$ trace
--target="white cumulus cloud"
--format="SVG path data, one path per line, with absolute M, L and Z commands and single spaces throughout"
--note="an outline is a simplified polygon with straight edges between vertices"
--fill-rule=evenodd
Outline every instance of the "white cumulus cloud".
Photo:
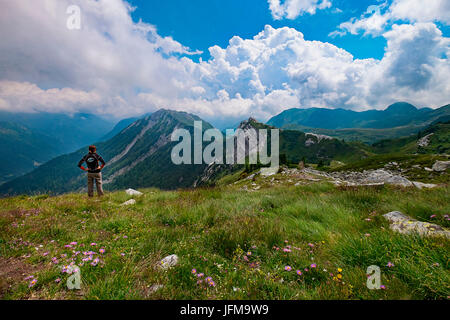
M 268 0 L 269 6 L 272 16 L 275 20 L 288 19 L 295 19 L 301 15 L 307 13 L 311 14 L 315 14 L 317 10 L 329 8 L 333 5 L 330 0 L 284 0 L 283 4 L 280 0 Z
M 305 40 L 302 33 L 292 28 L 274 28 L 268 25 L 258 34 L 249 40 L 234 36 L 227 47 L 214 46 L 209 49 L 211 57 L 208 61 L 193 62 L 188 55 L 197 53 L 173 39 L 159 36 L 156 28 L 150 24 L 132 21 L 130 14 L 132 7 L 120 0 L 89 0 L 7 1 L 1 0 L 0 21 L 0 110 L 35 112 L 90 112 L 100 114 L 110 114 L 120 117 L 137 115 L 163 108 L 192 112 L 216 124 L 236 123 L 249 115 L 264 120 L 286 109 L 296 107 L 322 107 L 355 109 L 382 108 L 395 101 L 406 100 L 419 106 L 437 107 L 450 102 L 449 61 L 449 41 L 432 22 L 396 25 L 381 35 L 387 38 L 387 47 L 383 59 L 356 59 L 348 52 L 329 43 Z M 81 7 L 81 30 L 67 30 L 66 25 L 66 8 L 70 3 Z
M 337 30 L 330 33 L 330 37 L 342 36 L 348 33 L 355 34 L 363 33 L 365 35 L 372 35 L 376 36 L 380 35 L 391 25 L 399 21 L 414 23 L 419 22 L 439 22 L 450 25 L 450 1 L 446 0 L 394 0 L 391 4 L 387 1 L 379 5 L 372 5 L 368 7 L 367 11 L 358 18 L 354 17 L 347 21 L 340 24 Z

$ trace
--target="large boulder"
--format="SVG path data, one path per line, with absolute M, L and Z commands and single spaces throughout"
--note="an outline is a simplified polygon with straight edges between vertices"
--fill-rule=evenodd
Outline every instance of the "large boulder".
M 450 161 L 436 161 L 434 165 L 432 167 L 433 170 L 438 172 L 442 172 L 450 168 Z
M 382 216 L 387 219 L 391 223 L 390 228 L 394 231 L 404 234 L 411 234 L 416 233 L 423 236 L 441 236 L 445 237 L 450 238 L 450 232 L 438 225 L 419 221 L 408 216 L 398 211 L 393 211 Z
M 369 173 L 365 180 L 368 183 L 378 183 L 383 182 L 387 184 L 397 185 L 399 186 L 408 187 L 414 185 L 409 180 L 399 175 L 393 174 L 385 170 L 381 169 L 377 170 L 375 170 Z

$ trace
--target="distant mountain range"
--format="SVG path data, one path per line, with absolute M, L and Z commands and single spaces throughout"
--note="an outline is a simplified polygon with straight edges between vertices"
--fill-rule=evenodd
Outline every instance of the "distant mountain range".
M 80 113 L 72 115 L 45 113 L 22 113 L 0 112 L 0 157 L 3 159 L 10 159 L 14 163 L 9 163 L 7 167 L 0 168 L 0 183 L 10 180 L 15 177 L 22 175 L 32 170 L 41 164 L 53 158 L 58 155 L 74 151 L 81 147 L 97 141 L 109 131 L 113 128 L 114 122 L 102 118 L 91 114 Z
M 276 127 L 283 128 L 288 125 L 299 125 L 313 128 L 332 129 L 366 128 L 377 129 L 382 129 L 391 128 L 409 125 L 421 124 L 433 121 L 444 115 L 450 115 L 450 104 L 437 109 L 424 108 L 418 109 L 409 103 L 399 102 L 389 106 L 388 108 L 382 111 L 378 110 L 373 110 L 358 112 L 350 110 L 340 109 L 311 108 L 305 109 L 292 109 L 286 110 L 270 119 L 267 123 Z
M 96 141 L 114 128 L 115 121 L 111 120 L 107 120 L 101 117 L 91 114 L 83 113 L 79 113 L 71 115 L 64 114 L 42 113 L 22 113 L 0 112 L 0 118 L 2 122 L 7 122 L 19 124 L 43 135 L 52 137 L 61 144 L 62 148 L 66 152 L 75 150 L 80 147 Z
M 443 117 L 450 116 L 450 104 L 434 110 L 429 108 L 418 109 L 410 103 L 400 102 L 392 105 L 383 111 L 375 110 L 360 112 L 342 109 L 328 109 L 320 108 L 298 109 L 292 109 L 286 110 L 270 119 L 267 124 L 281 128 L 328 135 L 350 141 L 359 141 L 367 143 L 372 143 L 384 139 L 389 139 L 408 135 L 416 133 L 438 119 Z

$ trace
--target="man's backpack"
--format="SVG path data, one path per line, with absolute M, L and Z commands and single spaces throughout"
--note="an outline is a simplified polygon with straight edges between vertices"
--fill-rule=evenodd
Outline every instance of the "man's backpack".
M 88 168 L 90 171 L 94 171 L 99 167 L 99 163 L 98 156 L 97 154 L 88 154 L 86 157 L 85 161 L 86 161 Z

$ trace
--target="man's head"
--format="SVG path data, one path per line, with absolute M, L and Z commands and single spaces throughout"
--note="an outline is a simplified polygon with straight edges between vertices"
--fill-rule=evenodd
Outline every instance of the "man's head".
M 95 153 L 96 151 L 96 146 L 92 145 L 90 146 L 89 147 L 89 152 L 91 153 Z

